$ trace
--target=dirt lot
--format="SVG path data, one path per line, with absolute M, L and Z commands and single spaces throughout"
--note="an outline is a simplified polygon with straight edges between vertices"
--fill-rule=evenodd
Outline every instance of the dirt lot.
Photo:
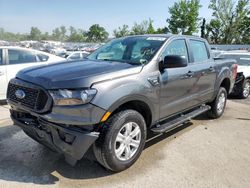
M 93 160 L 91 154 L 87 158 L 80 161 L 74 169 L 64 162 L 63 157 L 53 152 L 38 144 L 27 136 L 17 127 L 13 125 L 9 118 L 8 110 L 6 106 L 0 106 L 0 187 L 86 187 L 176 187 L 250 187 L 250 99 L 242 101 L 234 100 L 229 101 L 227 107 L 226 112 L 222 118 L 218 120 L 208 120 L 203 117 L 199 117 L 194 120 L 188 125 L 182 128 L 149 140 L 143 153 L 138 162 L 131 168 L 121 173 L 115 174 L 106 171 Z

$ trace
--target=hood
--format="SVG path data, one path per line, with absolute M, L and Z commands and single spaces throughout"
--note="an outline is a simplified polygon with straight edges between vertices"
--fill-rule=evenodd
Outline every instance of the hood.
M 88 60 L 86 61 L 81 61 L 67 62 L 52 64 L 45 66 L 40 66 L 32 67 L 24 69 L 17 73 L 16 77 L 22 80 L 30 82 L 41 86 L 46 89 L 81 88 L 86 88 L 90 87 L 93 83 L 102 81 L 112 79 L 119 77 L 139 73 L 143 67 L 140 65 L 133 65 L 125 63 L 104 61 L 94 61 Z

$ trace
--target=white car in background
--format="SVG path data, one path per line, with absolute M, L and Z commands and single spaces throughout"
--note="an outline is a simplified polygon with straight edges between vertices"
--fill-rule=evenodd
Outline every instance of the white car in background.
M 250 93 L 250 52 L 234 51 L 227 51 L 222 53 L 217 57 L 221 58 L 234 59 L 237 61 L 238 67 L 238 71 L 236 81 L 233 92 L 233 93 L 231 94 L 236 95 L 240 98 L 244 99 L 248 98 L 248 97 Z
M 88 56 L 90 53 L 89 52 L 81 51 L 76 51 L 71 53 L 70 53 L 68 57 L 66 58 L 68 61 L 75 60 L 81 60 Z
M 31 49 L 22 48 L 20 47 L 0 46 L 0 100 L 2 100 L 6 99 L 6 95 L 8 83 L 10 79 L 14 78 L 17 72 L 24 68 L 25 68 L 38 65 L 46 65 L 50 63 L 53 63 L 65 61 L 65 59 L 54 55 L 39 51 Z

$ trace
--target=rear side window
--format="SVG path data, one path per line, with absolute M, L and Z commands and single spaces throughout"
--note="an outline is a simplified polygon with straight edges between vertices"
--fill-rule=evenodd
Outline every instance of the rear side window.
M 162 54 L 162 56 L 163 58 L 168 55 L 173 55 L 184 56 L 188 61 L 188 53 L 185 40 L 183 39 L 178 39 L 173 41 L 166 47 L 166 48 Z
M 0 49 L 0 65 L 4 64 L 3 63 L 3 60 L 2 49 Z
M 10 49 L 8 50 L 9 64 L 15 64 L 28 63 L 37 62 L 37 58 L 35 54 L 31 52 L 23 50 L 14 50 Z
M 37 54 L 38 60 L 38 61 L 43 62 L 48 61 L 49 57 L 49 56 L 42 54 Z
M 72 54 L 69 58 L 71 60 L 78 60 L 82 57 L 80 56 L 81 54 L 80 53 L 76 53 Z
M 88 56 L 90 54 L 86 53 L 82 53 L 82 57 L 84 58 Z
M 198 62 L 207 61 L 205 60 L 209 59 L 208 53 L 205 42 L 194 40 L 190 40 L 190 47 L 193 53 L 194 61 L 194 62 Z

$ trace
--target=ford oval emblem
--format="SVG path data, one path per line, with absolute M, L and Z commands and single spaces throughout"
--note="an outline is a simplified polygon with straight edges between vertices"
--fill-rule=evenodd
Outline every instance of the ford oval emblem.
M 24 91 L 19 89 L 17 91 L 16 89 L 15 96 L 19 99 L 24 99 L 26 95 Z

